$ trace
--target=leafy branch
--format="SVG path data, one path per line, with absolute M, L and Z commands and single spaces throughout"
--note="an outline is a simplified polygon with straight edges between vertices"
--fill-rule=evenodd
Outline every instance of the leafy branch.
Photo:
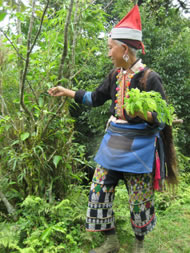
M 136 112 L 142 112 L 145 117 L 147 120 L 147 113 L 148 111 L 157 113 L 157 117 L 160 122 L 163 122 L 169 125 L 172 125 L 173 116 L 174 109 L 172 105 L 167 105 L 166 101 L 162 99 L 161 94 L 158 92 L 152 91 L 148 92 L 144 91 L 140 92 L 141 91 L 137 88 L 135 89 L 131 89 L 128 93 L 127 91 L 127 95 L 124 100 L 124 107 L 128 113 L 132 114 L 132 115 Z

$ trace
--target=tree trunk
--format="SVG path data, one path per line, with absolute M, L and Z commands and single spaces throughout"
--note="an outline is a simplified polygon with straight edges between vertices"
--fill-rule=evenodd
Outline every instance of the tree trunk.
M 13 219 L 16 220 L 17 218 L 15 214 L 14 214 L 16 210 L 15 209 L 10 203 L 2 191 L 0 189 L 0 197 L 2 200 L 7 210 L 8 214 L 9 214 L 13 215 Z

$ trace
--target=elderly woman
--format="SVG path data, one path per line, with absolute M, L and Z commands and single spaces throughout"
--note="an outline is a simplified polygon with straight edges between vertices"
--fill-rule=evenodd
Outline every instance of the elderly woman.
M 153 229 L 156 223 L 156 219 L 154 207 L 154 189 L 159 189 L 159 184 L 165 176 L 163 143 L 160 135 L 163 125 L 158 122 L 156 112 L 148 112 L 146 117 L 140 111 L 132 115 L 128 115 L 123 107 L 124 103 L 124 99 L 127 95 L 127 91 L 133 88 L 137 88 L 141 90 L 149 91 L 153 90 L 159 92 L 165 100 L 165 95 L 163 89 L 161 80 L 158 74 L 148 69 L 136 56 L 137 49 L 142 49 L 144 54 L 144 47 L 142 43 L 142 37 L 140 15 L 137 4 L 112 30 L 108 43 L 109 51 L 108 55 L 111 59 L 115 67 L 104 81 L 95 91 L 91 92 L 80 90 L 76 92 L 60 86 L 49 89 L 49 94 L 53 96 L 66 96 L 74 98 L 77 103 L 81 103 L 92 106 L 99 106 L 104 104 L 107 100 L 111 99 L 112 103 L 110 109 L 112 115 L 108 122 L 108 127 L 95 158 L 97 165 L 92 181 L 87 212 L 86 225 L 87 231 L 103 231 L 106 237 L 103 245 L 98 248 L 91 250 L 90 253 L 99 253 L 118 252 L 120 247 L 115 231 L 114 214 L 112 208 L 114 197 L 114 192 L 120 178 L 125 182 L 129 196 L 129 202 L 131 219 L 131 223 L 135 236 L 134 252 L 144 252 L 143 245 L 144 236 Z M 175 174 L 170 165 L 168 175 L 172 177 L 175 181 Z

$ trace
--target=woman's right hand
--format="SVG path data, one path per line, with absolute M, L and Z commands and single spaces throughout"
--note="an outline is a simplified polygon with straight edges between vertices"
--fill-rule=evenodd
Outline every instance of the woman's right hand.
M 55 86 L 57 87 L 50 88 L 48 91 L 48 93 L 52 96 L 66 96 L 74 98 L 75 94 L 75 92 L 69 89 L 67 89 L 61 86 Z

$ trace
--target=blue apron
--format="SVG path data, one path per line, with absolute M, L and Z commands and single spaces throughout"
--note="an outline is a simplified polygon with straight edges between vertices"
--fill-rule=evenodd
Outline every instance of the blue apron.
M 120 124 L 111 122 L 104 136 L 94 160 L 103 167 L 107 169 L 123 172 L 138 173 L 151 173 L 153 169 L 154 162 L 155 156 L 156 143 L 156 139 L 159 138 L 159 134 L 160 128 L 153 128 L 146 123 L 134 124 Z

